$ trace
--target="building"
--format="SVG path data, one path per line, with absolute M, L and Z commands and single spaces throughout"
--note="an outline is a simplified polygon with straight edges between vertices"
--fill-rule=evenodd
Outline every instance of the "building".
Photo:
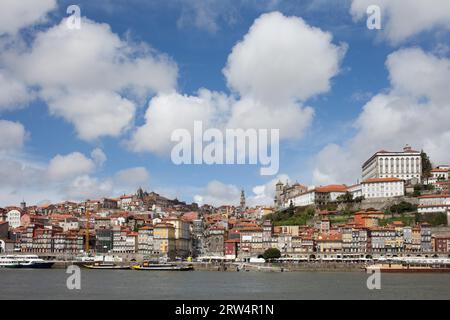
M 388 178 L 397 178 L 406 181 L 416 181 L 419 183 L 421 180 L 422 169 L 421 156 L 421 152 L 413 150 L 410 146 L 406 145 L 402 151 L 398 152 L 393 152 L 382 150 L 371 156 L 362 166 L 362 180 L 365 181 L 369 179 Z
M 109 228 L 101 228 L 96 230 L 96 241 L 95 250 L 97 254 L 106 254 L 112 252 L 113 248 L 113 233 L 111 229 Z
M 205 247 L 205 254 L 208 256 L 224 256 L 225 229 L 225 228 L 218 226 L 211 226 L 206 230 Z
M 365 199 L 382 198 L 400 197 L 405 195 L 405 184 L 403 180 L 396 178 L 371 178 L 362 182 L 362 194 Z
M 450 166 L 439 166 L 431 170 L 431 176 L 432 177 L 428 178 L 427 184 L 435 184 L 439 182 L 449 181 L 450 179 Z
M 173 225 L 175 229 L 175 246 L 176 256 L 184 258 L 190 255 L 192 250 L 191 251 L 190 230 L 190 223 L 181 219 L 177 217 L 171 217 L 163 219 L 162 221 Z
M 153 227 L 151 226 L 142 226 L 138 231 L 138 251 L 140 254 L 147 255 L 151 255 L 153 252 L 153 243 L 154 245 L 153 236 Z
M 10 227 L 13 228 L 17 228 L 21 226 L 21 213 L 19 210 L 13 209 L 9 211 L 8 211 L 6 215 L 6 222 L 8 222 Z
M 450 194 L 433 194 L 431 195 L 425 195 L 419 197 L 419 201 L 418 212 L 422 214 L 429 213 L 443 213 L 447 212 L 450 208 Z
M 449 253 L 450 251 L 450 236 L 448 235 L 436 235 L 432 237 L 432 243 L 433 251 L 439 253 Z
M 342 252 L 343 246 L 343 241 L 342 234 L 338 233 L 333 233 L 329 234 L 319 234 L 319 235 L 316 240 L 317 252 L 324 253 L 335 253 Z
M 0 238 L 6 239 L 7 237 L 8 239 L 9 223 L 5 221 L 0 221 Z
M 347 191 L 347 186 L 343 185 L 326 185 L 328 186 L 323 186 L 312 189 L 303 193 L 299 194 L 283 204 L 284 207 L 289 207 L 292 202 L 293 206 L 297 207 L 312 206 L 310 205 L 322 206 L 332 202 L 336 202 L 338 197 L 345 194 Z
M 172 224 L 168 223 L 158 223 L 154 225 L 153 234 L 154 247 L 153 250 L 154 254 L 160 257 L 165 258 L 170 260 L 175 258 L 176 254 L 175 235 L 175 228 Z
M 240 228 L 240 244 L 241 248 L 240 253 L 241 257 L 256 257 L 259 255 L 264 253 L 263 240 L 263 228 L 255 226 L 257 227 L 246 227 Z
M 359 254 L 368 252 L 369 247 L 368 236 L 368 229 L 364 228 L 352 226 L 346 226 L 341 230 L 342 234 L 342 251 L 345 253 L 350 253 Z
M 290 186 L 287 181 L 285 186 L 280 180 L 276 185 L 275 199 L 274 200 L 275 208 L 279 208 L 284 207 L 289 205 L 290 201 L 299 195 L 304 193 L 308 191 L 307 187 L 297 182 Z

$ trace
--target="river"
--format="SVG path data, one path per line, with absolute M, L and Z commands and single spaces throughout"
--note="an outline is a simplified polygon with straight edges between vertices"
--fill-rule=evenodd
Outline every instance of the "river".
M 66 285 L 66 281 L 69 276 L 64 269 L 36 270 L 24 270 L 2 269 L 0 273 L 0 299 L 195 299 L 284 299 L 450 299 L 450 274 L 381 274 L 381 290 L 368 290 L 366 283 L 369 275 L 361 272 L 295 272 L 277 273 L 255 272 L 209 272 L 205 271 L 179 272 L 92 270 L 81 269 L 81 290 L 69 290 Z

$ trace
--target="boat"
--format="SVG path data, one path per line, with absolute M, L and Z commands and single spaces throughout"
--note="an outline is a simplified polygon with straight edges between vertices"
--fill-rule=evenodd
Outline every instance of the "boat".
M 0 267 L 10 268 L 33 269 L 47 269 L 51 268 L 54 264 L 54 262 L 44 260 L 36 255 L 9 255 L 0 257 Z
M 189 271 L 193 270 L 193 266 L 191 265 L 181 265 L 166 263 L 147 263 L 145 262 L 141 265 L 135 265 L 131 267 L 132 269 L 140 271 Z
M 123 266 L 117 265 L 113 263 L 106 262 L 102 263 L 97 262 L 93 264 L 85 264 L 82 266 L 89 269 L 104 270 L 126 270 L 131 268 L 128 266 Z
M 19 268 L 19 262 L 14 257 L 8 256 L 0 256 L 0 268 Z
M 376 264 L 365 267 L 366 271 L 372 271 L 379 270 L 380 272 L 391 273 L 446 273 L 450 272 L 450 267 L 446 265 L 435 264 L 425 265 L 415 264 L 389 263 L 384 263 L 380 264 Z

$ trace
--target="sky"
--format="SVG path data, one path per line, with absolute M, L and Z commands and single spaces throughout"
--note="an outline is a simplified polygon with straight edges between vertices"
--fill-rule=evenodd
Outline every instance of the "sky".
M 246 191 L 248 205 L 272 204 L 275 183 L 279 180 L 314 186 L 336 183 L 352 184 L 360 179 L 362 163 L 379 149 L 400 150 L 407 144 L 427 152 L 435 165 L 450 163 L 450 3 L 446 0 L 357 0 L 335 1 L 313 0 L 297 1 L 275 0 L 179 0 L 159 1 L 130 0 L 69 1 L 63 0 L 0 0 L 0 206 L 17 205 L 23 200 L 30 204 L 102 198 L 132 193 L 139 187 L 173 198 L 217 205 L 239 203 L 240 189 Z M 175 165 L 170 157 L 174 143 L 170 138 L 174 130 L 184 128 L 192 132 L 194 121 L 201 121 L 206 128 L 280 129 L 279 172 L 272 176 L 260 175 L 260 165 Z M 380 7 L 381 29 L 369 29 L 367 9 L 371 4 Z M 69 28 L 67 8 L 75 3 L 81 10 L 80 29 Z

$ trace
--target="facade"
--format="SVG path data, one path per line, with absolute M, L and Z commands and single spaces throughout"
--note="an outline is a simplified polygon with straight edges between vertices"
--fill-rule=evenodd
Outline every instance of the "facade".
M 296 207 L 302 207 L 314 205 L 320 206 L 325 205 L 331 202 L 336 202 L 338 197 L 345 194 L 348 189 L 345 185 L 329 185 L 325 186 L 321 186 L 297 195 L 289 200 L 282 205 L 286 208 L 291 204 Z
M 140 254 L 147 255 L 151 255 L 153 252 L 153 227 L 149 226 L 144 226 L 139 229 L 138 234 L 138 251 Z
M 207 229 L 205 243 L 205 254 L 209 256 L 224 256 L 225 229 L 222 227 L 214 227 L 214 226 Z
M 415 180 L 419 182 L 421 181 L 422 168 L 421 157 L 421 152 L 413 150 L 408 144 L 401 152 L 391 152 L 383 150 L 376 153 L 362 165 L 362 180 L 365 181 L 369 179 L 388 178 L 398 178 L 405 181 Z
M 96 245 L 95 247 L 96 253 L 101 254 L 106 254 L 112 252 L 113 246 L 113 231 L 109 228 L 101 228 L 96 230 Z
M 17 228 L 21 226 L 21 213 L 19 210 L 13 209 L 9 211 L 8 211 L 6 215 L 6 222 L 8 222 L 10 227 L 13 228 Z
M 418 212 L 422 214 L 427 213 L 443 213 L 447 212 L 450 208 L 450 194 L 435 194 L 433 195 L 426 195 L 419 197 L 419 201 Z
M 307 187 L 297 182 L 291 186 L 287 182 L 285 186 L 280 180 L 276 185 L 276 192 L 274 201 L 275 207 L 276 208 L 280 208 L 284 206 L 289 205 L 290 201 L 300 195 L 308 191 Z
M 365 199 L 382 198 L 400 197 L 405 195 L 405 185 L 403 180 L 396 178 L 372 178 L 362 182 L 362 194 Z
M 170 259 L 174 259 L 176 255 L 175 234 L 175 228 L 172 224 L 166 223 L 159 223 L 154 225 L 153 236 L 153 242 L 154 246 L 153 251 L 156 255 Z
M 191 252 L 190 229 L 190 224 L 182 219 L 176 217 L 164 218 L 164 222 L 168 223 L 174 226 L 175 230 L 175 246 L 176 256 L 183 258 L 189 256 Z

